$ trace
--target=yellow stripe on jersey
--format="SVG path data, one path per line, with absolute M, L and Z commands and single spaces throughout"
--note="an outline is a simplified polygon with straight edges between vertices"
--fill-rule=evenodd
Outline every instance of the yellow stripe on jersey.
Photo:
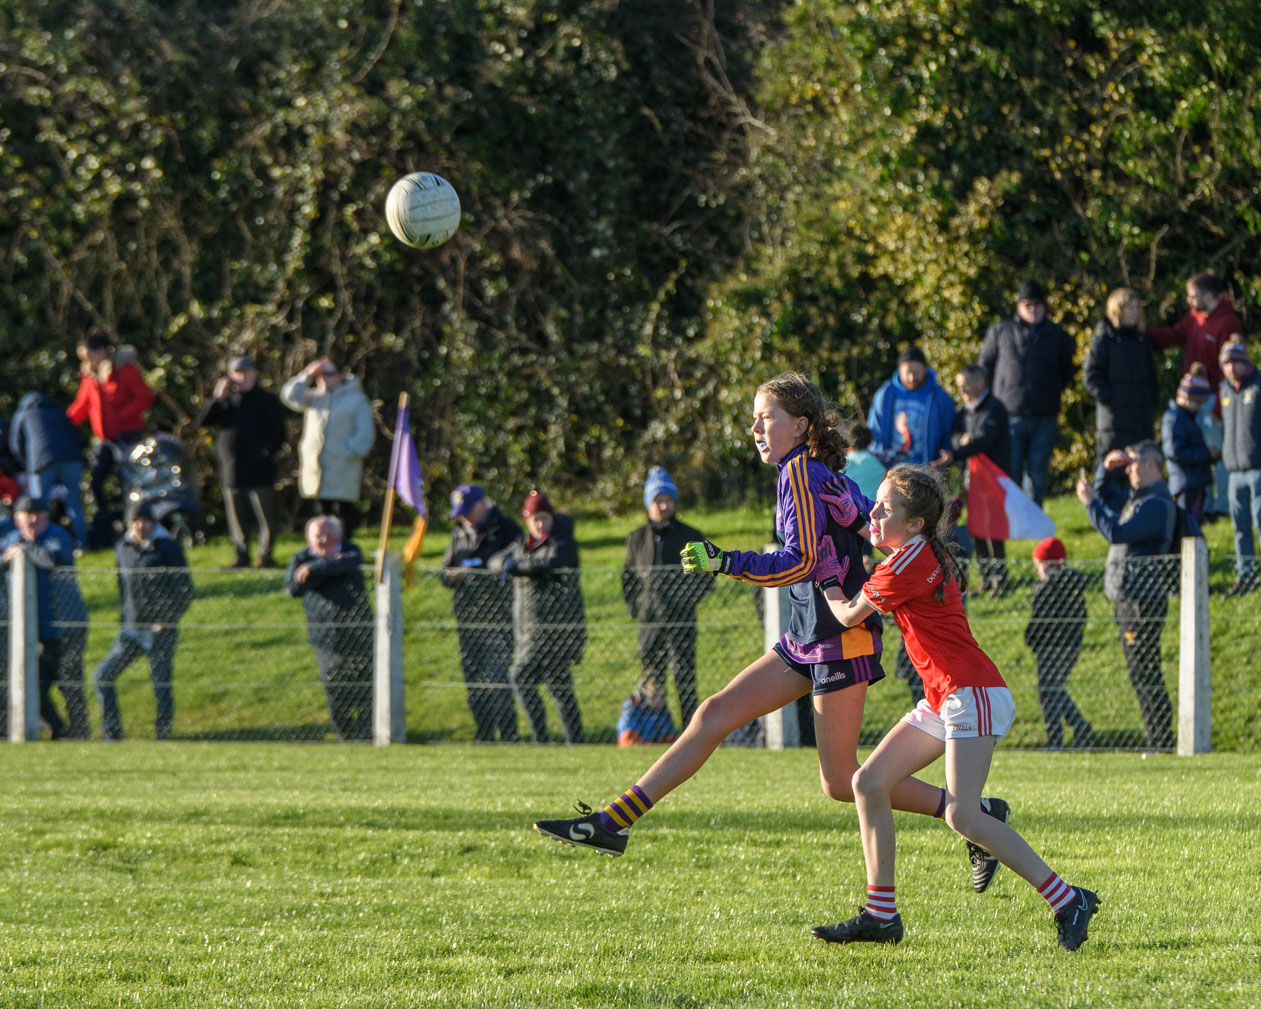
M 789 462 L 787 469 L 798 530 L 798 539 L 803 554 L 800 561 L 785 571 L 763 575 L 747 574 L 739 576 L 743 580 L 758 585 L 769 587 L 791 584 L 805 580 L 813 570 L 817 561 L 816 516 L 814 495 L 810 493 L 807 466 L 810 457 L 803 451 Z

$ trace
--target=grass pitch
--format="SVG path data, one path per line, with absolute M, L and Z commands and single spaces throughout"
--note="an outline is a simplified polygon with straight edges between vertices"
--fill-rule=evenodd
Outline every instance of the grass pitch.
M 833 947 L 809 938 L 808 928 L 851 915 L 865 890 L 854 810 L 827 801 L 817 789 L 814 753 L 726 750 L 636 826 L 627 856 L 613 860 L 544 840 L 529 827 L 534 818 L 562 815 L 574 797 L 594 803 L 623 791 L 656 755 L 657 749 L 419 746 L 387 749 L 261 744 L 32 745 L 0 748 L 0 860 L 0 1007 L 76 1007 L 723 1006 L 1255 1006 L 1261 1003 L 1261 937 L 1254 890 L 1261 873 L 1261 774 L 1254 756 L 1219 754 L 1197 757 L 999 751 L 988 791 L 1011 799 L 1014 824 L 1063 876 L 1098 890 L 1104 902 L 1088 943 L 1076 955 L 1057 950 L 1050 913 L 1031 888 L 1003 869 L 987 895 L 972 894 L 962 843 L 940 823 L 899 814 L 899 898 L 908 936 L 899 947 Z

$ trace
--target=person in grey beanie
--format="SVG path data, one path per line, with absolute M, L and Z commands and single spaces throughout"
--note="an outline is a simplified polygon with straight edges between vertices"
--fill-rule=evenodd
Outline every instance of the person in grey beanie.
M 705 540 L 703 533 L 677 519 L 677 487 L 665 467 L 655 466 L 650 469 L 644 486 L 644 503 L 648 521 L 628 535 L 622 579 L 623 594 L 630 614 L 639 622 L 639 650 L 643 671 L 655 671 L 663 677 L 668 669 L 672 671 L 681 713 L 681 726 L 686 727 L 699 702 L 695 669 L 696 633 L 696 607 L 714 586 L 713 576 L 695 577 L 684 572 L 678 559 L 685 543 Z

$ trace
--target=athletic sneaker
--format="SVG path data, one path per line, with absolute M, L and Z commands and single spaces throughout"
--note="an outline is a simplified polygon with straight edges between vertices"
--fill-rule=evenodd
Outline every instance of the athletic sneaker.
M 971 868 L 973 889 L 977 893 L 983 893 L 989 886 L 1001 863 L 986 849 L 969 841 L 965 841 Z M 989 815 L 1005 823 L 1009 821 L 1010 808 L 1007 802 L 997 797 L 984 800 L 983 810 Z
M 608 832 L 600 821 L 600 814 L 580 801 L 575 807 L 583 816 L 573 819 L 536 821 L 533 827 L 541 834 L 571 846 L 581 846 L 591 848 L 611 857 L 616 857 L 624 854 L 629 836 L 629 829 L 623 828 L 615 832 Z
M 1054 915 L 1059 945 L 1069 951 L 1077 950 L 1088 938 L 1088 927 L 1091 917 L 1096 913 L 1101 902 L 1095 893 L 1084 888 L 1076 887 L 1073 901 Z
M 862 908 L 856 916 L 837 924 L 813 927 L 811 935 L 830 943 L 845 944 L 857 942 L 896 943 L 900 942 L 904 933 L 902 920 L 899 913 L 891 919 L 881 919 L 870 914 L 866 908 Z

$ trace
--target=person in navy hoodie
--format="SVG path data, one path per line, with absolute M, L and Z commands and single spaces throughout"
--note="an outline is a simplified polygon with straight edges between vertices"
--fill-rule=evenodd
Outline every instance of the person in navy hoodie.
M 952 397 L 940 384 L 920 347 L 909 346 L 899 355 L 895 374 L 880 387 L 873 398 L 867 423 L 872 433 L 871 451 L 888 466 L 904 462 L 927 464 L 933 462 L 948 444 L 951 426 L 956 410 Z
M 20 400 L 9 431 L 9 448 L 15 460 L 27 473 L 27 489 L 31 496 L 50 501 L 55 487 L 64 488 L 66 511 L 71 523 L 75 547 L 81 550 L 86 547 L 86 525 L 83 511 L 81 485 L 85 462 L 76 428 L 67 417 L 65 411 L 52 397 L 40 392 L 30 392 Z
M 1203 508 L 1207 489 L 1213 483 L 1213 464 L 1220 454 L 1211 450 L 1197 421 L 1199 412 L 1212 393 L 1204 365 L 1194 361 L 1189 372 L 1182 377 L 1176 394 L 1162 418 L 1162 447 L 1166 458 L 1169 490 L 1175 501 L 1199 523 L 1203 521 Z

